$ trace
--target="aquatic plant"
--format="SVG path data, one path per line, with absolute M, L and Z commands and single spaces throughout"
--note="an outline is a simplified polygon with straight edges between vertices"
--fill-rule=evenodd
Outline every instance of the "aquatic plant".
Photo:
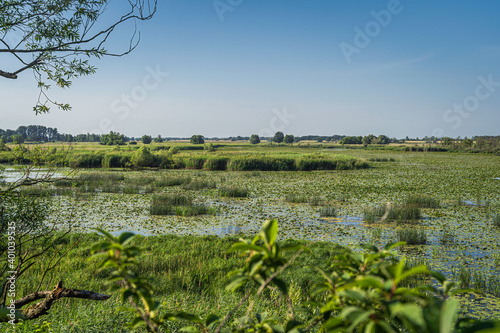
M 218 192 L 219 196 L 224 197 L 248 197 L 249 193 L 248 189 L 239 187 L 233 187 L 219 187 Z
M 193 180 L 193 181 L 182 184 L 182 188 L 186 190 L 198 190 L 208 188 L 216 188 L 216 183 L 215 181 L 201 180 Z
M 401 242 L 405 242 L 409 245 L 423 245 L 427 243 L 427 237 L 424 229 L 416 229 L 410 228 L 412 229 L 406 229 L 398 230 L 397 233 L 398 240 Z
M 163 187 L 176 186 L 189 183 L 191 182 L 191 178 L 189 177 L 169 177 L 167 178 L 163 178 L 155 180 L 154 185 L 157 187 Z
M 423 208 L 438 208 L 440 205 L 439 200 L 436 199 L 428 196 L 420 195 L 412 195 L 407 198 L 406 203 L 407 206 L 411 206 Z
M 226 289 L 239 294 L 239 302 L 223 317 L 210 312 L 202 316 L 185 312 L 161 314 L 160 302 L 155 301 L 154 291 L 150 282 L 137 272 L 140 249 L 129 244 L 135 234 L 123 233 L 118 238 L 100 229 L 106 240 L 92 246 L 92 254 L 101 260 L 101 269 L 111 267 L 112 273 L 107 278 L 110 283 L 122 282 L 114 288 L 121 290 L 122 302 L 134 302 L 131 311 L 136 315 L 128 326 L 145 327 L 152 331 L 157 332 L 176 323 L 183 323 L 182 331 L 219 333 L 223 328 L 235 332 L 306 332 L 313 331 L 336 332 L 478 332 L 486 328 L 496 331 L 500 326 L 500 322 L 482 322 L 469 319 L 458 320 L 459 302 L 454 296 L 465 291 L 454 289 L 455 285 L 440 273 L 431 271 L 425 266 L 409 267 L 405 258 L 399 259 L 393 249 L 401 244 L 389 244 L 380 249 L 372 245 L 362 245 L 366 253 L 337 255 L 329 271 L 316 268 L 324 280 L 312 289 L 309 294 L 316 302 L 309 302 L 296 318 L 295 306 L 290 295 L 290 286 L 279 275 L 294 263 L 295 259 L 307 249 L 298 244 L 288 244 L 280 246 L 277 242 L 279 225 L 275 219 L 264 224 L 260 233 L 251 240 L 243 240 L 232 245 L 228 253 L 236 252 L 248 258 L 243 267 L 237 268 L 227 275 L 230 279 Z M 280 312 L 272 318 L 266 313 L 254 313 L 255 300 L 266 290 L 276 293 L 287 301 L 288 313 L 287 319 L 280 317 Z M 415 287 L 404 287 L 408 280 L 416 281 L 421 276 L 435 279 L 439 286 L 429 284 Z M 230 327 L 228 320 L 240 312 L 242 317 L 236 317 L 237 329 Z M 237 311 L 253 296 L 243 317 L 244 311 Z M 283 254 L 287 251 L 294 253 L 291 259 L 286 259 Z
M 337 211 L 336 213 L 336 208 L 331 206 L 324 206 L 326 207 L 321 207 L 319 211 L 320 217 L 336 217 Z
M 498 227 L 499 229 L 500 227 L 500 214 L 496 214 L 493 218 L 492 221 L 494 226 Z

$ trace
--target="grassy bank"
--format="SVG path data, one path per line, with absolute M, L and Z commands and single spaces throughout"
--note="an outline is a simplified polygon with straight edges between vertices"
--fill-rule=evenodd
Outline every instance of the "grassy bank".
M 170 169 L 193 169 L 219 171 L 302 171 L 325 170 L 345 170 L 364 169 L 370 166 L 366 160 L 346 155 L 336 154 L 303 154 L 295 153 L 290 155 L 281 153 L 257 153 L 248 152 L 244 154 L 224 153 L 209 153 L 191 152 L 174 154 L 168 150 L 154 150 L 144 146 L 138 149 L 134 149 L 98 150 L 84 152 L 48 150 L 44 154 L 46 161 L 55 165 L 76 168 L 127 168 L 146 167 Z M 29 151 L 20 154 L 4 153 L 0 154 L 0 163 L 30 163 L 33 159 Z
M 220 315 L 228 312 L 239 300 L 244 292 L 232 293 L 224 290 L 228 281 L 227 273 L 237 267 L 243 267 L 245 258 L 225 253 L 232 244 L 237 241 L 237 237 L 223 237 L 209 236 L 203 237 L 166 235 L 151 237 L 139 237 L 133 242 L 144 250 L 139 261 L 139 273 L 148 277 L 151 281 L 157 299 L 165 303 L 164 312 L 186 310 L 193 313 L 202 314 L 213 312 Z M 34 325 L 49 321 L 54 332 L 125 332 L 121 325 L 131 318 L 127 313 L 115 311 L 120 306 L 119 295 L 115 293 L 109 301 L 100 302 L 72 299 L 65 299 L 58 302 L 49 315 L 36 320 L 20 324 L 17 332 L 34 332 Z M 58 244 L 68 247 L 82 237 L 80 242 L 49 275 L 42 288 L 49 290 L 60 280 L 64 279 L 64 285 L 70 288 L 84 289 L 109 294 L 109 286 L 105 285 L 106 272 L 97 273 L 97 261 L 89 261 L 90 246 L 101 239 L 96 235 L 71 234 Z M 343 253 L 347 250 L 335 244 L 323 242 L 308 243 L 311 253 L 303 254 L 283 275 L 284 280 L 291 283 L 290 296 L 294 301 L 304 301 L 301 297 L 306 294 L 314 283 L 321 282 L 313 267 L 328 269 L 335 255 Z M 36 287 L 43 263 L 50 259 L 51 253 L 47 253 L 27 274 L 17 282 L 18 297 L 30 292 Z M 266 311 L 271 314 L 286 311 L 286 305 L 277 294 L 266 292 L 256 299 L 255 307 L 256 311 Z M 286 241 L 295 243 L 307 244 L 303 241 Z

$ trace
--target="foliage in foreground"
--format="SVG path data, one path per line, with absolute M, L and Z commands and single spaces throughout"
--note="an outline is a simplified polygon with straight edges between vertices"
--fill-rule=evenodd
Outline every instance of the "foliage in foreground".
M 140 249 L 129 244 L 135 234 L 124 233 L 117 237 L 101 230 L 108 240 L 94 245 L 92 251 L 95 256 L 104 257 L 100 269 L 112 269 L 108 279 L 115 289 L 120 289 L 123 302 L 127 302 L 132 306 L 122 309 L 133 312 L 137 316 L 128 324 L 132 328 L 144 327 L 149 331 L 158 332 L 172 321 L 186 322 L 182 330 L 189 332 L 219 331 L 223 328 L 238 332 L 304 332 L 319 329 L 326 332 L 479 332 L 488 329 L 500 330 L 500 322 L 482 322 L 469 319 L 458 320 L 458 302 L 453 296 L 470 290 L 454 290 L 455 283 L 446 280 L 442 274 L 428 270 L 425 266 L 408 267 L 404 258 L 399 260 L 393 249 L 405 243 L 391 244 L 382 249 L 364 244 L 365 254 L 345 254 L 336 256 L 331 268 L 333 272 L 318 271 L 325 281 L 316 286 L 311 293 L 309 302 L 298 306 L 288 297 L 288 285 L 277 276 L 293 263 L 294 259 L 307 249 L 301 246 L 280 247 L 277 243 L 278 225 L 276 219 L 264 223 L 262 231 L 251 240 L 242 240 L 231 247 L 228 252 L 235 252 L 248 256 L 245 266 L 230 273 L 230 282 L 226 288 L 234 291 L 244 288 L 248 291 L 234 308 L 222 318 L 213 314 L 202 317 L 184 312 L 160 314 L 161 305 L 154 300 L 153 289 L 147 280 L 137 272 Z M 248 301 L 253 294 L 259 295 L 266 289 L 277 291 L 287 300 L 289 307 L 287 318 L 271 317 L 264 313 L 252 313 L 253 301 L 249 302 L 246 316 L 233 318 L 234 313 Z M 407 287 L 409 280 L 418 276 L 432 277 L 440 284 L 439 288 L 429 285 Z M 281 254 L 287 250 L 296 253 L 288 262 Z M 228 322 L 234 320 L 233 325 Z

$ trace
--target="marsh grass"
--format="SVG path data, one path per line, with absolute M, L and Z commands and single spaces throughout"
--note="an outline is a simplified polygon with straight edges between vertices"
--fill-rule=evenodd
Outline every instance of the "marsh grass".
M 194 180 L 192 181 L 187 183 L 183 183 L 181 187 L 186 190 L 198 190 L 205 189 L 216 188 L 216 183 L 215 181 L 201 180 Z
M 412 229 L 408 229 L 398 230 L 397 233 L 398 241 L 402 241 L 407 243 L 407 245 L 425 245 L 427 242 L 427 237 L 425 231 L 422 229 L 416 229 L 410 228 Z
M 394 162 L 397 161 L 393 158 L 369 158 L 368 161 L 377 162 Z
M 126 179 L 126 184 L 141 185 L 147 185 L 152 183 L 155 182 L 155 178 L 153 177 L 132 177 Z
M 377 212 L 372 209 L 365 209 L 363 212 L 363 219 L 366 223 L 371 224 L 377 222 L 378 218 Z
M 246 258 L 226 251 L 237 241 L 239 237 L 195 236 L 184 236 L 167 235 L 146 237 L 139 236 L 131 242 L 143 250 L 137 261 L 137 273 L 152 281 L 155 299 L 164 304 L 164 308 L 177 312 L 183 310 L 193 314 L 213 313 L 222 316 L 230 311 L 241 299 L 247 290 L 234 293 L 225 289 L 229 281 L 228 273 L 238 267 L 244 267 Z M 55 303 L 51 312 L 47 315 L 34 320 L 22 322 L 16 325 L 16 332 L 37 332 L 34 326 L 46 322 L 50 323 L 51 328 L 50 332 L 132 332 L 124 324 L 132 320 L 134 315 L 130 312 L 116 311 L 122 305 L 119 290 L 110 290 L 111 286 L 106 283 L 107 272 L 97 272 L 100 260 L 89 260 L 91 247 L 94 243 L 105 240 L 94 234 L 86 234 L 82 240 L 62 258 L 62 262 L 51 271 L 51 279 L 58 281 L 62 279 L 68 287 L 93 291 L 113 295 L 111 299 L 105 302 L 75 299 L 65 299 Z M 323 282 L 313 267 L 327 271 L 336 255 L 345 254 L 349 250 L 329 242 L 286 241 L 279 244 L 307 245 L 311 252 L 302 254 L 280 277 L 297 292 L 299 299 L 293 300 L 298 304 L 307 300 L 300 295 L 307 295 L 315 283 Z M 16 291 L 20 298 L 30 293 L 39 281 L 39 271 L 43 269 L 43 264 L 50 260 L 53 252 L 43 254 L 41 259 L 16 282 Z M 261 297 L 255 298 L 254 311 L 276 313 L 287 310 L 286 299 L 272 296 L 268 292 Z M 62 239 L 67 249 L 83 235 L 71 234 Z M 171 322 L 169 329 L 177 333 L 184 323 Z M 243 306 L 234 316 L 244 316 L 247 308 Z M 43 249 L 45 245 L 40 242 L 32 246 Z M 288 261 L 294 253 L 285 252 L 285 257 Z
M 60 180 L 56 180 L 58 181 L 53 182 L 53 186 L 58 187 L 71 187 L 76 186 L 79 184 L 76 180 L 62 179 Z
M 410 206 L 422 208 L 439 208 L 440 205 L 439 200 L 436 199 L 428 196 L 418 195 L 412 195 L 407 198 L 406 203 L 407 206 Z
M 216 215 L 217 213 L 217 209 L 213 207 L 209 207 L 203 204 L 195 204 L 193 205 L 177 206 L 174 208 L 175 214 L 172 215 L 183 216 L 187 216 L 208 215 Z
M 378 227 L 379 228 L 375 228 L 371 230 L 370 235 L 371 233 L 371 238 L 374 239 L 380 239 L 382 235 L 382 230 L 383 232 L 382 228 Z
M 500 298 L 500 277 L 494 275 L 488 276 L 473 268 L 465 266 L 463 263 L 461 266 L 453 270 L 452 271 L 452 279 L 456 281 L 460 288 L 472 288 L 484 293 L 488 293 Z
M 88 183 L 111 182 L 115 182 L 124 181 L 126 177 L 122 174 L 106 172 L 94 172 L 92 173 L 84 173 L 79 176 L 78 180 L 82 182 Z
M 65 196 L 72 195 L 73 191 L 71 189 L 61 188 L 54 188 L 35 186 L 27 186 L 29 187 L 22 188 L 20 191 L 21 194 L 27 196 L 34 196 L 46 198 L 50 198 L 56 196 Z
M 492 222 L 494 226 L 500 228 L 500 214 L 495 214 L 497 215 L 493 216 Z
M 305 195 L 293 194 L 287 194 L 285 197 L 285 201 L 289 203 L 307 203 L 309 199 L 309 197 Z
M 249 178 L 254 177 L 260 177 L 262 176 L 261 172 L 257 171 L 252 171 L 244 173 L 244 176 Z
M 446 230 L 441 233 L 439 240 L 442 245 L 451 245 L 455 243 L 455 239 L 454 235 L 450 232 Z
M 285 197 L 285 201 L 289 203 L 308 203 L 313 206 L 320 206 L 322 201 L 320 197 L 315 195 L 311 195 L 291 194 L 287 194 Z
M 249 193 L 248 189 L 240 187 L 236 187 L 232 186 L 234 187 L 221 187 L 218 189 L 218 193 L 220 197 L 241 197 L 239 198 L 248 197 Z
M 214 208 L 209 207 L 203 204 L 193 204 L 192 199 L 186 196 L 178 195 L 173 195 L 170 194 L 166 195 L 155 195 L 150 206 L 150 215 L 171 215 L 184 216 L 209 215 L 215 215 L 218 211 Z
M 324 206 L 326 207 L 321 207 L 319 210 L 320 217 L 336 217 L 337 215 L 336 208 L 331 206 Z
M 374 223 L 381 220 L 386 214 L 386 221 L 394 221 L 398 223 L 417 223 L 421 216 L 420 208 L 412 206 L 398 205 L 392 206 L 380 205 L 373 208 L 367 208 L 363 210 L 363 218 L 366 223 Z
M 397 206 L 390 209 L 388 219 L 397 221 L 399 223 L 416 223 L 421 217 L 420 208 L 416 207 L 408 206 Z
M 186 184 L 191 182 L 191 178 L 189 177 L 176 177 L 174 178 L 162 178 L 155 181 L 154 185 L 157 187 L 165 187 L 176 186 Z

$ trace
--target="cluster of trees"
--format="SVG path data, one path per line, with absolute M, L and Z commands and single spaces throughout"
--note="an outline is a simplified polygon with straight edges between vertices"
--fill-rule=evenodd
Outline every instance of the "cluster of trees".
M 193 135 L 190 139 L 190 143 L 193 144 L 200 145 L 198 144 L 203 144 L 205 143 L 204 136 L 200 135 Z
M 105 145 L 124 145 L 126 140 L 125 139 L 124 135 L 117 132 L 116 133 L 112 131 L 108 134 L 104 135 L 101 136 L 100 144 Z
M 392 142 L 394 142 L 394 140 L 384 135 L 379 135 L 378 137 L 372 134 L 365 136 L 351 136 L 345 137 L 338 142 L 341 144 L 362 144 L 366 146 L 366 145 L 371 144 L 388 144 Z
M 89 134 L 91 133 L 75 135 L 60 133 L 58 132 L 57 128 L 53 128 L 40 125 L 30 125 L 28 126 L 19 126 L 16 130 L 6 129 L 7 130 L 0 129 L 0 139 L 2 139 L 4 143 L 24 143 L 25 141 L 40 142 L 54 142 L 58 141 L 67 142 L 101 142 L 101 135 L 97 134 Z
M 295 137 L 292 135 L 284 135 L 283 132 L 279 131 L 277 132 L 276 132 L 274 136 L 271 140 L 272 142 L 281 143 L 291 144 L 295 142 Z M 256 134 L 252 134 L 250 138 L 249 139 L 250 144 L 258 144 L 261 142 L 261 138 Z
M 500 136 L 478 136 L 471 138 L 459 138 L 454 139 L 450 137 L 445 137 L 440 140 L 441 144 L 442 145 L 452 150 L 462 151 L 483 152 L 500 153 Z

